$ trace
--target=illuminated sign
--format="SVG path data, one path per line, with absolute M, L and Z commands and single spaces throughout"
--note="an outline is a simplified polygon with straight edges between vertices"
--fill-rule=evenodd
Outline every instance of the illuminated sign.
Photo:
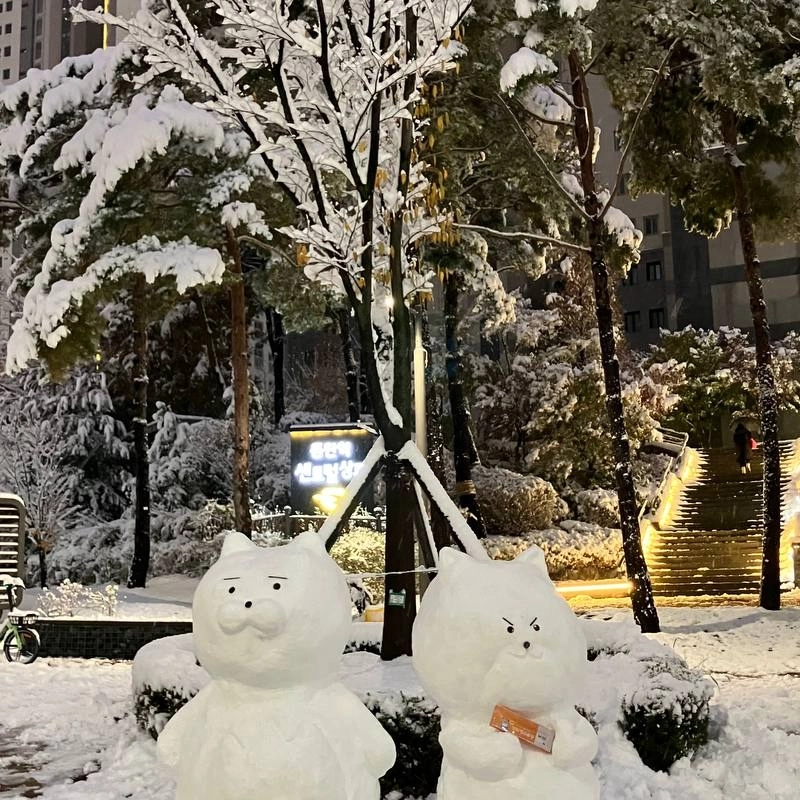
M 354 424 L 348 425 L 293 426 L 290 429 L 291 457 L 291 504 L 294 511 L 301 513 L 332 512 L 345 487 L 355 476 L 374 440 L 376 433 L 365 426 Z

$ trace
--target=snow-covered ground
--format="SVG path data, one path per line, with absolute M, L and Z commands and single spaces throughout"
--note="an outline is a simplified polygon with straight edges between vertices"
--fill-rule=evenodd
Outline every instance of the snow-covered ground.
M 601 776 L 604 800 L 795 800 L 800 784 L 800 609 L 794 605 L 772 613 L 747 605 L 711 605 L 660 608 L 663 631 L 657 638 L 675 648 L 691 665 L 707 671 L 719 686 L 714 703 L 714 737 L 693 761 L 678 762 L 669 774 L 654 773 L 641 765 L 630 747 L 620 745 L 620 737 L 601 737 Z M 137 730 L 131 711 L 130 689 L 131 663 L 51 659 L 25 666 L 0 661 L 0 798 L 41 797 L 52 800 L 173 800 L 173 786 L 157 761 L 153 742 Z M 132 592 L 121 602 L 121 614 L 137 617 L 150 616 L 156 604 L 175 617 L 187 613 L 192 584 L 164 579 L 143 592 Z M 355 654 L 348 669 L 348 682 L 374 685 L 387 677 L 369 654 Z M 629 620 L 628 610 L 596 607 L 585 612 L 595 619 Z M 416 682 L 408 664 L 398 666 L 396 677 L 405 688 Z M 797 601 L 796 591 L 786 600 Z

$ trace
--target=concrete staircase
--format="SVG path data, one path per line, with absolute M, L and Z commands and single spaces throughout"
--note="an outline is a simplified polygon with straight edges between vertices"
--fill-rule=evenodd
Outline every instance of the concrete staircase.
M 683 491 L 673 518 L 665 527 L 655 530 L 646 556 L 654 592 L 663 595 L 737 594 L 759 592 L 762 546 L 763 463 L 760 449 L 752 453 L 750 474 L 742 475 L 732 448 L 701 450 L 701 468 L 699 479 Z M 781 442 L 781 462 L 791 454 L 793 442 Z M 784 475 L 783 489 L 787 479 Z

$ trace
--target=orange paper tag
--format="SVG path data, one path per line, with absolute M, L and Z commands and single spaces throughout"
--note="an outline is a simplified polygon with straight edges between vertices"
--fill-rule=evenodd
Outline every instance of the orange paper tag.
M 523 742 L 547 753 L 551 753 L 555 736 L 554 730 L 541 725 L 502 705 L 497 705 L 494 709 L 490 723 L 491 727 L 499 731 L 512 733 Z

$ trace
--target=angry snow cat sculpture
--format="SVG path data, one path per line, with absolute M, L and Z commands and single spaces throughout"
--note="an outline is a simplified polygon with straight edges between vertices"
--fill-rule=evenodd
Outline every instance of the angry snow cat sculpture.
M 351 623 L 349 593 L 342 573 L 326 552 L 321 539 L 314 533 L 303 533 L 288 545 L 272 548 L 258 548 L 240 533 L 228 534 L 220 557 L 201 580 L 193 601 L 194 642 L 198 659 L 213 679 L 169 721 L 158 739 L 159 756 L 176 772 L 178 800 L 379 800 L 378 778 L 394 763 L 395 751 L 392 740 L 363 704 L 339 682 L 338 670 Z
M 586 644 L 577 618 L 556 592 L 548 576 L 541 549 L 533 547 L 511 562 L 481 562 L 448 547 L 440 555 L 440 573 L 425 594 L 413 630 L 414 665 L 428 693 L 440 705 L 442 726 L 440 738 L 444 756 L 437 794 L 438 800 L 504 800 L 533 797 L 554 800 L 596 800 L 600 790 L 590 762 L 597 751 L 597 737 L 589 722 L 574 710 L 575 691 L 582 681 L 587 664 Z M 516 735 L 489 727 L 494 710 L 499 705 L 556 732 L 551 754 L 522 743 Z

